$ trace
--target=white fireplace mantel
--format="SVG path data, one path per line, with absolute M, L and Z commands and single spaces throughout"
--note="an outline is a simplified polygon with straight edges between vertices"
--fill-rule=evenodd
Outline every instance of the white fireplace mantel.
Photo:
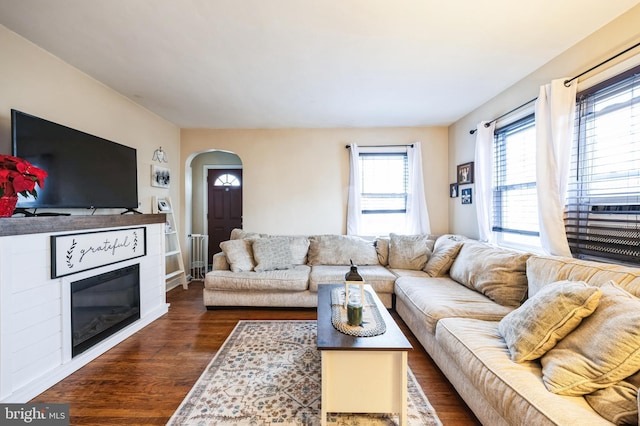
M 124 215 L 12 218 L 0 218 L 0 403 L 24 403 L 31 399 L 169 311 L 165 291 L 164 228 L 165 214 L 141 215 Z M 140 264 L 140 288 L 141 318 L 76 357 L 71 357 L 69 332 L 70 328 L 69 302 L 71 282 L 93 276 L 136 263 Z M 131 227 L 146 227 L 146 255 L 56 278 L 51 276 L 51 236 L 122 229 Z

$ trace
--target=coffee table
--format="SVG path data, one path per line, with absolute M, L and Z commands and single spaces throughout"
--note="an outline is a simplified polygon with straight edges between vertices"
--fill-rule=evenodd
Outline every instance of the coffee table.
M 370 337 L 356 337 L 343 334 L 334 328 L 331 321 L 331 290 L 337 287 L 345 287 L 341 284 L 320 284 L 318 290 L 317 327 L 317 347 L 321 354 L 321 374 L 322 388 L 321 411 L 321 424 L 326 426 L 326 417 L 329 412 L 352 413 L 399 413 L 400 425 L 407 426 L 407 354 L 412 347 L 369 284 L 364 287 L 371 293 L 386 325 L 386 332 L 382 335 Z

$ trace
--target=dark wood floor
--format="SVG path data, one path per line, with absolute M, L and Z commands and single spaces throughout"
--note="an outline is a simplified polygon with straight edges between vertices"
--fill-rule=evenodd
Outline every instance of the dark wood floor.
M 31 402 L 70 403 L 71 425 L 164 425 L 176 409 L 227 337 L 240 319 L 316 319 L 316 310 L 244 309 L 222 309 L 207 311 L 202 304 L 202 282 L 192 282 L 187 290 L 176 288 L 167 293 L 167 300 L 171 305 L 168 313 L 37 397 Z M 409 365 L 444 425 L 479 425 L 479 423 L 398 316 L 392 314 L 415 348 L 409 354 Z

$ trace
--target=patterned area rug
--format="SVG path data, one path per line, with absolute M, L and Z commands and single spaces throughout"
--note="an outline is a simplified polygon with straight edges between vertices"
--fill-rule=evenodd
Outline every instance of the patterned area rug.
M 316 348 L 316 321 L 240 321 L 167 424 L 172 426 L 211 425 L 319 425 L 321 397 L 320 353 Z M 441 426 L 440 420 L 409 369 L 408 376 L 408 425 Z M 327 416 L 328 425 L 398 425 L 398 415 L 332 414 Z

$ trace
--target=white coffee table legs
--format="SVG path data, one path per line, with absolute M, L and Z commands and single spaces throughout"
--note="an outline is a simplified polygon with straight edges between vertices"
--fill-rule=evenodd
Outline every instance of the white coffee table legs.
M 407 426 L 407 351 L 333 350 L 325 350 L 321 352 L 322 374 L 321 424 L 326 426 L 326 417 L 328 412 L 362 413 L 399 413 L 400 426 Z

